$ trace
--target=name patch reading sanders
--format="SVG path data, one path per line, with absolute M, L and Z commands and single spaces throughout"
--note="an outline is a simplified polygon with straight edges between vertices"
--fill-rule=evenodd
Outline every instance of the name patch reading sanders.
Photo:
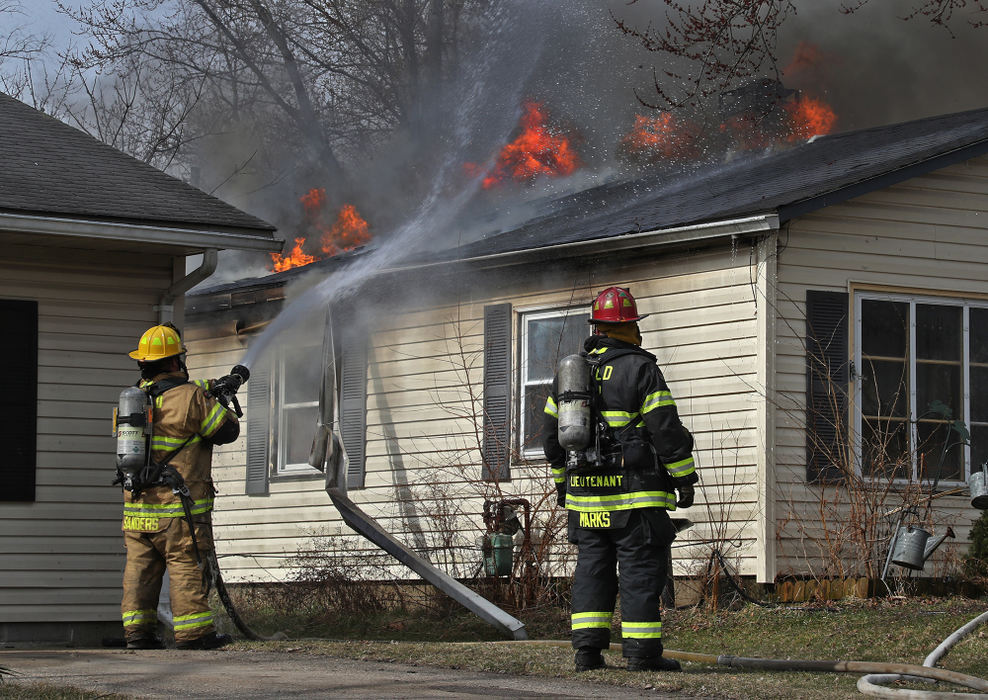
M 125 515 L 123 519 L 123 524 L 122 529 L 127 531 L 148 532 L 156 532 L 159 528 L 159 517 L 139 516 Z

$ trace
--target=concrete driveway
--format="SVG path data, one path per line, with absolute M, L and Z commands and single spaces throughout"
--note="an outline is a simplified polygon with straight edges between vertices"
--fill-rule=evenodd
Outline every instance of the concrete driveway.
M 253 699 L 298 698 L 504 698 L 673 697 L 665 694 L 573 680 L 507 675 L 263 651 L 181 651 L 173 650 L 149 651 L 57 649 L 53 650 L 24 649 L 0 651 L 0 664 L 21 673 L 13 682 L 42 682 L 57 686 L 68 686 L 103 693 L 115 693 L 138 698 L 249 698 Z

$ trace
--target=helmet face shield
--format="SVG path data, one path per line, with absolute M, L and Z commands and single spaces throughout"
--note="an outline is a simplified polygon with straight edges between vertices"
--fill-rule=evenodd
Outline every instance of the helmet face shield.
M 636 301 L 628 288 L 610 287 L 599 293 L 592 306 L 589 322 L 593 324 L 611 324 L 636 322 L 646 318 L 649 314 L 638 314 Z
M 136 350 L 129 353 L 130 357 L 141 362 L 153 362 L 175 356 L 183 355 L 186 351 L 178 332 L 172 327 L 164 325 L 150 327 L 141 337 Z

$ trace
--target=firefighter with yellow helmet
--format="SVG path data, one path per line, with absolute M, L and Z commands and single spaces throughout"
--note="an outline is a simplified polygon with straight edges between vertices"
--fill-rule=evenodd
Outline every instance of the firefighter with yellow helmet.
M 142 380 L 122 392 L 116 420 L 118 480 L 124 487 L 123 529 L 127 555 L 123 581 L 122 617 L 127 648 L 136 649 L 163 648 L 163 643 L 156 635 L 156 611 L 163 576 L 167 568 L 170 582 L 170 598 L 176 646 L 181 649 L 214 649 L 231 641 L 228 635 L 216 635 L 212 612 L 207 601 L 208 590 L 203 568 L 204 554 L 212 548 L 210 517 L 215 492 L 211 474 L 212 447 L 234 441 L 240 435 L 238 417 L 211 393 L 209 381 L 190 382 L 184 360 L 186 349 L 176 328 L 169 323 L 147 329 L 130 357 L 138 361 Z
M 572 640 L 578 672 L 606 666 L 600 650 L 609 648 L 611 620 L 618 592 L 621 600 L 622 652 L 631 671 L 679 671 L 679 662 L 662 656 L 660 596 L 666 582 L 669 548 L 676 534 L 667 511 L 692 506 L 697 477 L 692 456 L 693 438 L 680 421 L 674 399 L 653 355 L 642 349 L 638 322 L 647 316 L 638 313 L 636 301 L 627 288 L 610 287 L 596 296 L 589 321 L 596 330 L 584 343 L 584 353 L 563 358 L 545 407 L 544 450 L 554 475 L 559 501 L 568 510 L 568 537 L 579 548 L 572 592 Z

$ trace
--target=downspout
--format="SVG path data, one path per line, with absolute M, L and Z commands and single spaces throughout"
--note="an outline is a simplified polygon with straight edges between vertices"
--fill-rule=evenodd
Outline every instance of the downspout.
M 164 292 L 155 308 L 158 312 L 158 323 L 174 322 L 174 300 L 214 273 L 218 262 L 218 250 L 213 248 L 204 250 L 201 266 L 191 272 L 184 277 L 176 281 Z

